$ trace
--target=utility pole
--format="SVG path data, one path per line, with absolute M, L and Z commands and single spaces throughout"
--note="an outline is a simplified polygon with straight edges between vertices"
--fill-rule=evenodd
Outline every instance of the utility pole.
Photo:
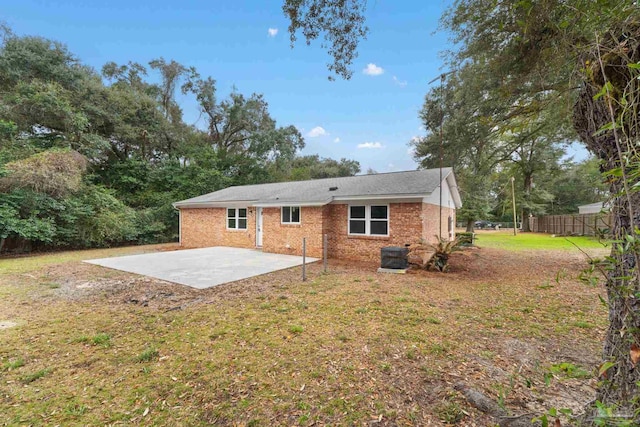
M 443 164 L 443 132 L 444 110 L 443 103 L 441 103 L 441 116 L 439 134 L 440 139 L 439 154 L 439 238 L 442 238 L 442 216 L 443 194 L 443 178 L 442 174 Z M 443 87 L 446 75 L 443 73 L 440 77 L 440 82 L 441 92 L 443 91 Z
M 518 235 L 517 234 L 517 223 L 515 193 L 515 186 L 514 181 L 515 183 L 515 177 L 511 177 L 512 197 L 513 212 L 514 226 L 514 236 Z
M 444 110 L 443 100 L 441 100 L 440 105 L 441 115 L 439 127 L 440 146 L 439 147 L 439 229 L 438 234 L 439 238 L 442 238 L 442 219 L 443 193 L 442 184 L 443 178 L 442 174 L 443 164 L 443 132 Z M 444 96 L 443 88 L 445 79 L 447 75 L 452 73 L 454 71 L 450 71 L 441 74 L 440 76 L 433 79 L 428 84 L 432 83 L 439 79 L 440 79 L 440 86 L 441 96 Z

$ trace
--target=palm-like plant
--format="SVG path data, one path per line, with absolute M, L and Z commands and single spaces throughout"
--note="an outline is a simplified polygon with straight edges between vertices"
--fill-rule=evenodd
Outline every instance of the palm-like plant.
M 425 265 L 425 269 L 434 269 L 441 272 L 446 272 L 449 267 L 448 261 L 451 254 L 462 249 L 462 242 L 458 236 L 453 240 L 446 239 L 436 235 L 437 242 L 433 244 L 427 244 L 434 252 L 429 260 Z

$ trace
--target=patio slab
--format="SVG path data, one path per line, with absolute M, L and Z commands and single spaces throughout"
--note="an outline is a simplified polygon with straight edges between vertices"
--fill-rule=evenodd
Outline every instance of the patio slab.
M 297 266 L 302 265 L 302 257 L 289 255 L 266 253 L 259 250 L 227 247 L 212 247 L 208 248 L 182 250 L 89 260 L 83 262 L 119 270 L 143 275 L 196 288 L 203 289 L 222 284 Z M 319 259 L 306 257 L 307 264 Z

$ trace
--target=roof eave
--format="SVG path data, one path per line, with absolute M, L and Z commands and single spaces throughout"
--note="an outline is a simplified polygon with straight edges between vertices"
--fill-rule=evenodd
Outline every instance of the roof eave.
M 252 206 L 257 202 L 254 200 L 247 200 L 243 201 L 241 200 L 239 201 L 212 201 L 190 202 L 186 201 L 178 202 L 172 204 L 174 208 L 178 209 L 183 208 L 205 208 L 228 207 L 237 207 Z
M 460 209 L 462 206 L 462 202 L 457 183 L 453 171 L 450 171 L 447 175 L 445 179 L 447 181 L 452 198 L 453 198 L 456 209 Z
M 292 206 L 311 207 L 323 206 L 330 203 L 333 200 L 331 199 L 320 201 L 284 201 L 262 202 L 255 202 L 252 206 L 265 208 L 272 207 Z
M 399 199 L 421 199 L 428 196 L 432 193 L 406 193 L 404 194 L 395 194 L 373 195 L 362 195 L 340 196 L 333 197 L 333 201 L 365 200 L 376 200 Z

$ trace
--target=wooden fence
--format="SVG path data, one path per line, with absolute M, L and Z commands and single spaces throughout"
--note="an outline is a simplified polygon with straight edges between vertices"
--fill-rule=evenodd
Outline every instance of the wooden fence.
M 532 231 L 544 233 L 563 235 L 583 235 L 592 236 L 602 234 L 597 230 L 606 230 L 606 234 L 610 233 L 612 216 L 609 214 L 593 213 L 595 214 L 582 214 L 554 215 L 535 217 L 532 220 Z

